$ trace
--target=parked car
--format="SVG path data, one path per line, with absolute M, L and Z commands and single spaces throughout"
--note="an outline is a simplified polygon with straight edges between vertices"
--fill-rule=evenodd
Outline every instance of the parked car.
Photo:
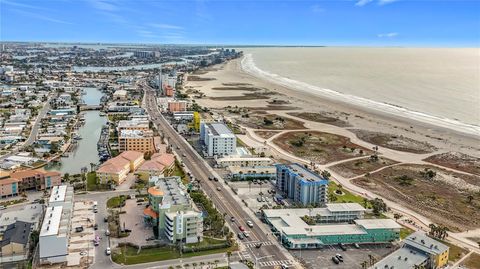
M 342 255 L 337 253 L 335 256 L 340 262 L 343 262 L 344 260 Z
M 358 249 L 360 249 L 360 245 L 358 243 L 354 243 L 354 247 Z
M 107 229 L 105 232 L 106 237 L 107 236 L 110 236 L 110 231 Z
M 214 180 L 212 179 L 214 178 L 209 176 L 208 178 L 210 181 Z
M 94 224 L 94 230 L 98 230 L 98 224 Z
M 216 191 L 221 191 L 221 188 L 219 187 L 215 188 L 218 190 Z
M 289 269 L 289 267 L 287 265 L 283 264 L 281 265 L 281 269 Z
M 339 260 L 334 256 L 333 255 L 332 260 L 335 264 L 339 264 Z
M 104 217 L 104 222 L 108 222 L 108 217 Z
M 2 205 L 0 206 L 0 210 L 2 210 L 6 209 L 6 206 Z
M 107 247 L 105 251 L 105 252 L 108 257 L 111 253 L 111 251 L 110 247 Z
M 83 232 L 84 228 L 81 226 L 77 227 L 75 229 L 76 232 Z
M 347 249 L 343 243 L 339 243 L 339 247 L 344 251 L 348 250 Z
M 214 177 L 214 179 L 213 177 L 214 181 L 218 181 L 218 178 Z
M 253 228 L 253 222 L 249 220 L 246 222 L 249 227 L 252 228 Z

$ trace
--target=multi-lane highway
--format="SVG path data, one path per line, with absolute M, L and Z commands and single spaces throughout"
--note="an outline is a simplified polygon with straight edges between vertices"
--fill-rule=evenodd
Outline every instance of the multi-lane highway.
M 143 83 L 145 95 L 144 101 L 146 110 L 152 120 L 159 130 L 167 139 L 169 144 L 173 146 L 177 153 L 182 156 L 182 161 L 196 179 L 200 180 L 202 188 L 212 201 L 220 212 L 227 214 L 226 221 L 232 229 L 235 234 L 240 232 L 239 226 L 242 226 L 249 230 L 250 237 L 242 241 L 242 248 L 238 254 L 240 259 L 247 259 L 256 262 L 256 268 L 270 268 L 281 265 L 290 265 L 294 264 L 293 257 L 280 246 L 275 237 L 268 233 L 267 229 L 259 227 L 264 224 L 247 212 L 248 209 L 238 199 L 235 199 L 234 194 L 229 190 L 221 182 L 211 181 L 207 179 L 210 177 L 219 177 L 204 160 L 191 146 L 187 141 L 176 132 L 163 116 L 158 109 L 155 93 L 154 89 Z M 249 228 L 247 224 L 248 219 L 254 222 L 254 228 Z M 264 244 L 259 248 L 255 248 L 258 243 Z M 230 221 L 231 216 L 236 219 L 234 222 Z

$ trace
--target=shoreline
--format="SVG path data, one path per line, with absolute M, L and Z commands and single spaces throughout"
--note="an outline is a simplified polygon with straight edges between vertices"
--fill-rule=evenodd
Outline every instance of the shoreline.
M 348 123 L 349 127 L 341 127 L 347 130 L 357 129 L 407 137 L 419 141 L 428 143 L 445 152 L 452 151 L 460 152 L 476 157 L 480 157 L 479 137 L 450 129 L 421 122 L 396 115 L 369 110 L 368 107 L 360 107 L 348 104 L 339 100 L 332 100 L 307 91 L 300 91 L 253 75 L 243 70 L 241 63 L 243 57 L 228 62 L 210 67 L 199 74 L 190 74 L 202 78 L 202 80 L 186 80 L 185 87 L 186 91 L 201 92 L 204 96 L 195 100 L 199 105 L 222 111 L 228 106 L 250 109 L 251 114 L 262 110 L 273 114 L 280 112 L 314 112 L 323 113 Z M 273 91 L 275 94 L 268 99 L 241 99 L 235 98 L 244 93 L 249 91 L 232 90 L 225 87 L 233 83 L 246 85 L 261 90 Z M 272 104 L 271 100 L 276 101 L 278 105 Z M 218 97 L 223 97 L 221 100 L 214 100 Z M 219 87 L 224 89 L 218 91 Z M 224 97 L 232 97 L 230 99 Z
M 355 107 L 359 110 L 363 110 L 384 117 L 397 118 L 401 118 L 405 121 L 413 121 L 418 124 L 425 124 L 431 126 L 431 128 L 443 129 L 447 131 L 453 132 L 473 138 L 480 139 L 480 126 L 462 122 L 458 120 L 431 115 L 420 111 L 411 110 L 407 108 L 393 104 L 377 101 L 349 94 L 342 93 L 334 90 L 324 88 L 278 75 L 261 69 L 257 67 L 251 54 L 247 54 L 241 59 L 240 64 L 242 71 L 262 80 L 266 80 L 270 82 L 289 89 L 293 91 L 300 91 L 306 94 L 310 94 L 334 102 L 340 103 L 345 106 L 350 105 Z

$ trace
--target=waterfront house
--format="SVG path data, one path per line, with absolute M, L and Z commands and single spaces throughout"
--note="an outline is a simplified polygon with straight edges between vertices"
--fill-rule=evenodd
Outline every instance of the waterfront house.
M 54 171 L 30 170 L 21 170 L 23 171 L 18 171 L 11 173 L 10 177 L 19 180 L 19 188 L 20 192 L 22 191 L 35 189 L 36 190 L 45 190 L 61 184 L 61 173 Z

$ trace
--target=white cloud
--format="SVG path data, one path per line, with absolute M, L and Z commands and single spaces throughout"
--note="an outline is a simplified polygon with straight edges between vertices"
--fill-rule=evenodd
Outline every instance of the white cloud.
M 27 11 L 16 9 L 12 9 L 12 11 L 13 11 L 24 16 L 32 18 L 50 22 L 62 24 L 73 24 L 73 23 L 66 21 L 57 19 L 47 16 L 42 15 L 37 13 Z
M 376 1 L 374 0 L 358 0 L 355 5 L 361 7 L 366 5 L 370 3 Z M 389 4 L 400 0 L 379 0 L 377 1 L 378 5 L 384 5 Z
M 113 11 L 118 10 L 117 6 L 114 5 L 111 1 L 105 0 L 89 0 L 89 3 L 96 9 L 104 11 Z
M 168 29 L 179 30 L 184 29 L 183 27 L 175 25 L 159 23 L 150 23 L 149 26 L 161 29 Z
M 398 1 L 399 0 L 379 0 L 379 5 L 384 5 Z
M 316 13 L 320 13 L 325 11 L 326 10 L 319 5 L 313 5 L 311 8 L 312 12 Z
M 397 32 L 389 32 L 391 33 L 386 33 L 378 34 L 377 36 L 380 38 L 393 38 L 399 35 Z
M 354 5 L 359 6 L 363 6 L 373 1 L 374 0 L 360 0 Z

